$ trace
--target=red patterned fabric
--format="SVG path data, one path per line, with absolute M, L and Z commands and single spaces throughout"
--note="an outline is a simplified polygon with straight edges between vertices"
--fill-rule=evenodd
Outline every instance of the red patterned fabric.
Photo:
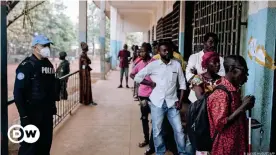
M 209 64 L 211 60 L 214 60 L 214 62 L 220 62 L 220 60 L 219 55 L 215 52 L 205 52 L 202 58 L 202 68 L 207 69 L 207 65 Z
M 230 124 L 226 125 L 228 116 L 229 116 L 228 111 L 228 96 L 224 91 L 220 90 L 216 90 L 215 92 L 210 95 L 207 101 L 208 114 L 210 125 L 211 138 L 212 136 L 213 138 L 215 131 L 219 131 L 218 132 L 217 136 L 214 141 L 211 155 L 243 155 L 247 150 L 248 140 L 247 131 L 248 127 L 245 113 L 241 115 L 235 121 Z M 229 81 L 222 77 L 220 85 L 224 85 L 232 94 L 231 113 L 233 113 L 241 104 L 241 98 L 240 93 Z

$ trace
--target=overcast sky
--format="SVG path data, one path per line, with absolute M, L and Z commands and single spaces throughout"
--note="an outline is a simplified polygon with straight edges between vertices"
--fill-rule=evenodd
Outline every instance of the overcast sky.
M 78 22 L 79 8 L 79 1 L 77 0 L 62 0 L 64 5 L 67 6 L 67 9 L 65 13 L 69 16 L 74 23 L 77 23 Z

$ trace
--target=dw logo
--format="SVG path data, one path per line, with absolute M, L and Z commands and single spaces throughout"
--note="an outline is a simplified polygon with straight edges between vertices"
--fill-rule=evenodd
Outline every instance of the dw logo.
M 36 126 L 32 125 L 28 125 L 23 128 L 21 125 L 14 125 L 10 127 L 8 131 L 8 137 L 11 142 L 16 143 L 22 143 L 20 142 L 25 141 L 27 143 L 34 143 L 38 140 L 40 136 L 40 132 L 38 128 Z

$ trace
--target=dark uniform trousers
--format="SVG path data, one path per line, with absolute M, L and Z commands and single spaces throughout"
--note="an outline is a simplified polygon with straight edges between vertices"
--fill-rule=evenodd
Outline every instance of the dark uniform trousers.
M 133 97 L 137 97 L 138 93 L 139 83 L 134 82 L 134 86 Z
M 59 78 L 60 78 L 64 76 L 69 74 L 70 72 L 70 62 L 69 64 L 68 60 L 63 60 L 58 67 L 56 71 L 58 79 Z M 68 78 L 62 78 L 64 79 L 60 80 L 60 99 L 62 100 L 66 100 L 68 99 L 68 95 L 67 88 Z
M 30 124 L 34 125 L 38 128 L 40 132 L 40 136 L 37 142 L 31 144 L 29 143 L 22 142 L 20 145 L 21 145 L 18 155 L 50 155 L 50 151 L 52 142 L 53 130 L 53 115 L 44 109 L 43 111 L 37 110 L 39 108 L 30 107 L 30 109 L 34 109 L 36 110 L 32 110 L 32 112 L 28 114 L 28 119 L 29 117 Z
M 17 74 L 14 87 L 14 94 L 15 102 L 21 118 L 21 125 L 24 126 L 31 124 L 36 126 L 40 132 L 40 136 L 38 140 L 34 143 L 28 143 L 22 142 L 19 151 L 19 155 L 49 155 L 52 142 L 53 126 L 53 115 L 55 115 L 57 111 L 55 104 L 56 99 L 57 100 L 59 92 L 56 90 L 55 83 L 57 83 L 55 78 L 55 74 L 52 63 L 47 59 L 38 60 L 33 54 L 32 56 L 25 59 L 19 66 L 16 71 Z

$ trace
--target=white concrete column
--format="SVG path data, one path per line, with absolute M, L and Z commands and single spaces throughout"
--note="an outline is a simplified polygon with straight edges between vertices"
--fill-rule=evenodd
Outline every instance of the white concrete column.
M 143 34 L 143 42 L 148 42 L 148 31 L 144 31 Z
M 179 47 L 179 51 L 183 57 L 184 55 L 184 40 L 185 24 L 185 1 L 180 1 L 180 15 L 179 30 L 179 44 L 178 42 Z
M 122 46 L 126 43 L 125 38 L 126 40 L 126 33 L 123 31 L 122 31 L 121 35 L 120 39 L 121 37 Z M 130 47 L 127 48 L 130 49 Z M 130 44 L 129 46 L 131 46 Z
M 110 38 L 111 36 L 110 41 L 110 42 L 111 57 L 112 57 L 111 63 L 112 69 L 116 69 L 117 63 L 117 18 L 118 14 L 117 9 L 111 6 L 110 7 Z
M 100 43 L 101 46 L 99 47 L 101 48 L 100 53 L 101 51 L 100 56 L 101 60 L 100 58 L 101 63 L 100 61 L 101 67 L 101 80 L 104 80 L 105 78 L 105 45 L 106 23 L 105 6 L 105 0 L 101 0 L 100 4 L 100 8 L 101 14 L 100 13 L 101 18 L 100 25 L 100 35 L 99 39 Z
M 118 12 L 117 17 L 117 27 L 116 31 L 117 35 L 116 33 L 117 43 L 117 55 L 118 53 L 122 48 L 122 42 L 121 38 L 122 32 L 122 20 L 120 15 Z
M 121 25 L 120 30 L 121 31 L 120 36 L 121 45 L 122 47 L 120 48 L 123 48 L 123 45 L 126 43 L 125 40 L 126 35 L 124 29 L 124 18 L 125 17 L 121 16 L 120 27 Z
M 79 42 L 87 42 L 87 0 L 82 0 L 84 1 L 79 1 Z

